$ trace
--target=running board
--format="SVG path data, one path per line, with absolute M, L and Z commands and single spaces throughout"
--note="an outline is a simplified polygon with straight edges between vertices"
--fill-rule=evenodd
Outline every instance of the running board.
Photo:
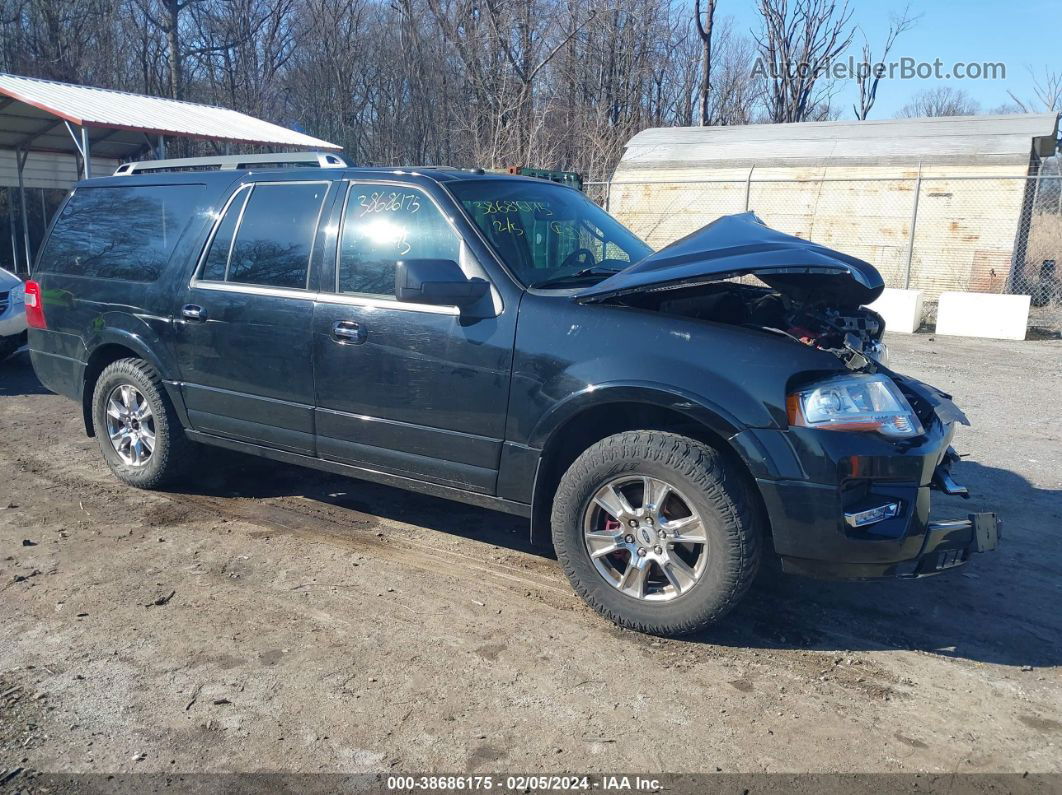
M 491 495 L 478 493 L 365 467 L 332 461 L 186 429 L 185 434 L 192 441 L 270 459 L 373 482 L 435 497 L 451 500 L 527 518 L 531 518 L 531 505 L 513 501 Z

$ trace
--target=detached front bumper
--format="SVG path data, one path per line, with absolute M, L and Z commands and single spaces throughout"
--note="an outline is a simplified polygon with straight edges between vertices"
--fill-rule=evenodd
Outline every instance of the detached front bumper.
M 934 420 L 923 437 L 908 443 L 894 443 L 872 434 L 793 428 L 783 431 L 747 430 L 731 438 L 751 464 L 770 523 L 775 550 L 782 559 L 783 571 L 824 578 L 849 579 L 912 578 L 935 574 L 965 564 L 973 553 L 995 549 L 1001 525 L 994 513 L 974 513 L 961 520 L 931 521 L 929 517 L 932 490 L 961 495 L 965 492 L 950 476 L 950 465 L 957 457 L 949 447 L 954 431 L 952 424 Z

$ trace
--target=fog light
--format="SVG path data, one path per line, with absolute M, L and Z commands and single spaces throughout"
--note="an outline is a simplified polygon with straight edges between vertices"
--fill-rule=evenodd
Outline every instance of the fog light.
M 899 514 L 900 504 L 897 502 L 891 502 L 873 508 L 856 512 L 846 512 L 844 515 L 846 523 L 852 527 L 862 527 L 888 519 L 894 518 Z

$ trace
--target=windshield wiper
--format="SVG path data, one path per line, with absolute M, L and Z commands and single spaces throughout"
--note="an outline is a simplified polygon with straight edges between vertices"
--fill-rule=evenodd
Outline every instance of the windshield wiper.
M 590 266 L 574 272 L 557 276 L 538 282 L 533 282 L 529 286 L 533 288 L 544 288 L 559 285 L 569 281 L 589 276 L 596 275 L 609 276 L 614 274 L 620 272 L 621 268 L 605 268 L 598 266 Z

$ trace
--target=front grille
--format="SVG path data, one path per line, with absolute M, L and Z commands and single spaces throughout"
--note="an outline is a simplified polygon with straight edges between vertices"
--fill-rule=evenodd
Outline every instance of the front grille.
M 3 314 L 7 309 L 9 304 L 10 298 L 10 291 L 5 291 L 0 293 L 0 314 Z

